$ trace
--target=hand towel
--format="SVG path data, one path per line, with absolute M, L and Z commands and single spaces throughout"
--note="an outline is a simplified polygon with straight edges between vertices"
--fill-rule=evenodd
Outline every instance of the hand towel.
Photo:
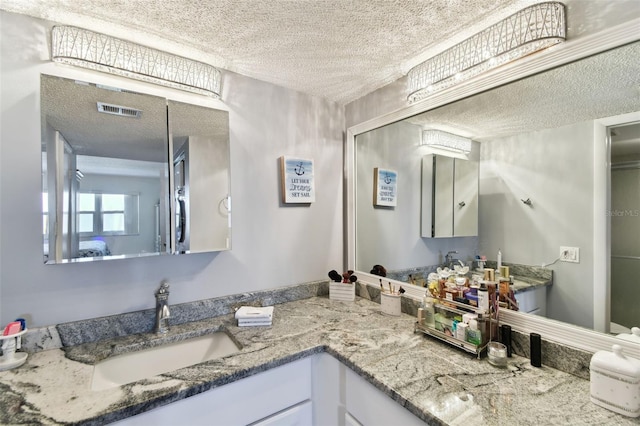
M 242 319 L 249 319 L 258 320 L 258 319 L 271 321 L 272 319 L 274 307 L 273 306 L 263 307 L 242 306 L 235 312 L 235 318 L 239 320 Z
M 269 320 L 255 321 L 250 321 L 238 320 L 238 326 L 241 327 L 263 326 L 271 326 L 272 324 L 273 323 Z

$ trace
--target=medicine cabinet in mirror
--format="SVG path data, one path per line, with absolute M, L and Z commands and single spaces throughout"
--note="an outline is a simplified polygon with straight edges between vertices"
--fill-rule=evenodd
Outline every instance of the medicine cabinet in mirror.
M 61 263 L 167 254 L 179 254 L 226 250 L 230 248 L 229 163 L 229 137 L 228 112 L 174 101 L 142 93 L 53 76 L 41 75 L 42 150 L 42 211 L 43 253 L 45 263 Z
M 421 221 L 422 237 L 431 238 L 473 236 L 478 236 L 478 188 L 479 166 L 477 161 L 434 154 L 429 154 L 422 158 L 422 198 Z

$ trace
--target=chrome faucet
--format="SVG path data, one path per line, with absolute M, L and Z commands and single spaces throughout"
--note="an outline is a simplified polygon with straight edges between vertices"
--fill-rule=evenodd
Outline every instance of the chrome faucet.
M 156 315 L 155 332 L 158 334 L 166 334 L 169 330 L 169 325 L 168 320 L 170 317 L 170 312 L 168 304 L 169 290 L 169 285 L 167 281 L 163 281 L 159 289 L 155 292 L 156 302 Z
M 454 259 L 453 258 L 453 254 L 457 254 L 458 252 L 454 250 L 455 251 L 449 251 L 445 256 L 445 266 L 451 269 L 453 268 Z

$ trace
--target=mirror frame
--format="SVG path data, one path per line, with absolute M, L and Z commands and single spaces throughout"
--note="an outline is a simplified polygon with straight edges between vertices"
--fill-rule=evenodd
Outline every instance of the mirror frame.
M 345 259 L 346 269 L 355 269 L 356 247 L 356 173 L 355 142 L 358 135 L 491 89 L 496 87 L 630 43 L 640 40 L 640 33 L 636 30 L 640 24 L 640 19 L 635 19 L 576 40 L 570 40 L 481 75 L 415 103 L 349 127 L 346 132 L 344 153 L 345 195 L 344 215 L 345 221 Z M 546 340 L 590 352 L 611 349 L 611 345 L 618 344 L 625 348 L 625 353 L 640 359 L 640 345 L 622 340 L 596 331 L 541 317 L 503 310 L 501 321 L 512 326 L 514 330 L 527 334 L 533 332 L 539 333 Z M 604 142 L 594 147 L 594 192 L 601 195 L 594 203 L 594 258 L 606 259 L 609 255 L 608 238 L 609 232 L 605 215 L 596 215 L 596 211 L 604 211 L 607 207 L 608 162 L 609 146 L 606 135 L 606 126 L 613 124 L 603 119 L 594 121 L 594 136 Z M 609 282 L 609 261 L 593 264 L 593 280 L 603 282 Z M 360 281 L 368 285 L 377 286 L 378 278 L 364 271 L 356 271 Z M 600 327 L 608 313 L 609 306 L 597 310 L 595 317 L 595 327 Z M 594 289 L 594 301 L 608 300 L 609 291 Z M 412 299 L 421 300 L 421 295 L 408 294 Z M 631 119 L 635 114 L 627 114 Z

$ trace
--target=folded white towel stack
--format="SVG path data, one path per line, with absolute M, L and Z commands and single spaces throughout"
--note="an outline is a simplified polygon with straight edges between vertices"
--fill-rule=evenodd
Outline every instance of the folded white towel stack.
M 242 306 L 235 312 L 235 317 L 238 321 L 238 326 L 268 326 L 272 325 L 273 312 L 274 308 L 273 306 L 263 307 Z

